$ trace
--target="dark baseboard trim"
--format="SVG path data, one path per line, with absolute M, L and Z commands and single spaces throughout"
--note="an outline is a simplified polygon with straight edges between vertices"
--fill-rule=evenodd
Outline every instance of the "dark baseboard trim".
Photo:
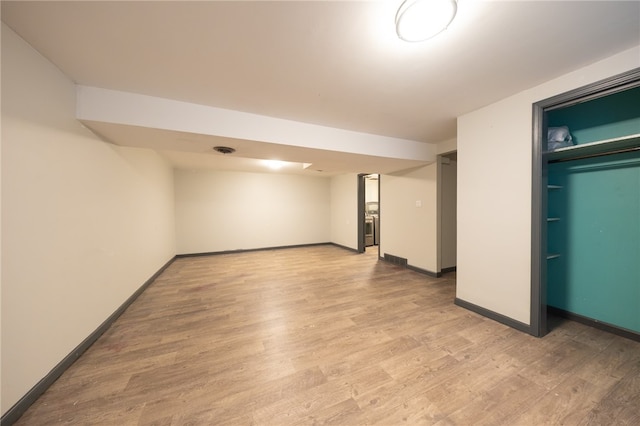
M 328 244 L 330 244 L 339 248 L 343 249 L 356 253 L 358 253 L 358 250 L 350 247 L 335 243 L 332 242 Z
M 532 334 L 531 327 L 528 325 L 503 315 L 482 307 L 469 302 L 463 300 L 456 297 L 454 300 L 454 304 L 479 314 L 486 317 L 523 332 L 530 334 Z
M 408 264 L 408 259 L 386 253 L 385 252 L 383 256 L 379 256 L 379 259 L 391 264 L 423 274 L 432 277 L 437 278 L 441 277 L 442 273 L 434 272 L 421 268 Z
M 173 257 L 155 273 L 140 287 L 114 312 L 93 332 L 87 337 L 70 353 L 61 361 L 2 416 L 0 420 L 0 425 L 5 426 L 9 426 L 15 423 L 38 398 L 97 340 L 140 295 L 153 281 L 172 264 L 176 257 Z
M 434 278 L 440 278 L 442 275 L 442 273 L 436 272 L 431 271 L 417 267 L 407 264 L 406 268 L 419 273 L 427 275 Z
M 635 331 L 620 327 L 577 314 L 555 307 L 547 305 L 547 312 L 554 315 L 581 323 L 594 328 L 598 329 L 636 341 L 640 341 L 640 333 Z
M 456 272 L 457 268 L 458 267 L 454 266 L 452 267 L 442 268 L 441 274 L 452 272 Z
M 295 245 L 266 247 L 262 248 L 244 249 L 230 250 L 211 252 L 188 253 L 182 254 L 177 254 L 176 258 L 207 256 L 229 254 L 235 254 L 259 251 L 279 250 L 284 249 L 297 248 L 317 246 L 326 245 L 333 245 L 352 250 L 354 250 L 347 247 L 344 247 L 334 243 L 328 242 L 324 242 L 320 243 L 315 243 Z

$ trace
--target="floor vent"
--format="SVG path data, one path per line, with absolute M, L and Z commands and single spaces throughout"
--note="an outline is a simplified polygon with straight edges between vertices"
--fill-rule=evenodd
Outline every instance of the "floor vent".
M 384 256 L 384 260 L 390 263 L 401 266 L 406 267 L 407 267 L 408 263 L 407 259 L 397 256 L 391 255 L 385 252 Z

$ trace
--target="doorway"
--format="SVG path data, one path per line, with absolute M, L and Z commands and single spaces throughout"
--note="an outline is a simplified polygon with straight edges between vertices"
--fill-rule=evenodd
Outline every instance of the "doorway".
M 447 153 L 443 154 L 438 157 L 438 261 L 438 270 L 441 274 L 456 271 L 457 259 L 456 255 L 457 249 L 457 151 Z
M 363 253 L 368 250 L 378 250 L 380 243 L 380 174 L 360 174 L 358 177 L 358 252 Z

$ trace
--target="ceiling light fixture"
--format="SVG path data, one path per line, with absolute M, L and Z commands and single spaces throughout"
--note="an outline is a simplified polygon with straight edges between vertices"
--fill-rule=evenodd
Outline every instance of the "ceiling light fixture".
M 431 38 L 445 30 L 455 17 L 457 10 L 457 0 L 405 0 L 401 5 L 397 12 L 395 21 L 398 37 L 406 41 L 412 42 L 423 41 Z
M 264 160 L 264 163 L 265 165 L 273 170 L 278 170 L 282 168 L 285 164 L 285 162 L 284 161 L 274 160 Z

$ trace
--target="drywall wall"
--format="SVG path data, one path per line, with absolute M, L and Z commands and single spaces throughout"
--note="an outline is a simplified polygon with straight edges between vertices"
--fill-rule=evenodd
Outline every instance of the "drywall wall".
M 357 232 L 358 210 L 358 201 L 357 197 L 358 189 L 358 178 L 357 174 L 345 174 L 332 177 L 330 186 L 331 190 L 331 220 L 330 224 L 331 228 L 330 234 L 331 242 L 356 250 L 358 249 L 358 236 Z
M 82 127 L 75 117 L 75 86 L 62 73 L 3 24 L 2 29 L 2 367 L 2 410 L 3 414 L 103 322 L 147 280 L 175 255 L 172 170 L 164 160 L 152 151 L 118 147 L 105 143 Z
M 78 118 L 82 120 L 120 124 L 170 130 L 229 138 L 240 139 L 365 155 L 409 160 L 428 161 L 435 161 L 435 151 L 430 144 L 398 138 L 359 132 L 294 121 L 167 99 L 95 87 L 78 86 Z
M 407 259 L 409 265 L 432 272 L 438 272 L 437 223 L 437 164 L 433 163 L 426 166 L 380 177 L 380 217 L 381 227 L 380 242 L 380 255 L 389 254 Z
M 530 324 L 531 261 L 531 232 L 532 118 L 532 104 L 536 102 L 640 66 L 640 48 L 636 47 L 500 101 L 458 118 L 457 144 L 458 150 L 458 182 L 457 297 L 525 324 Z
M 330 242 L 330 178 L 270 173 L 255 173 L 203 170 L 175 170 L 175 205 L 177 252 L 183 254 L 215 252 Z

